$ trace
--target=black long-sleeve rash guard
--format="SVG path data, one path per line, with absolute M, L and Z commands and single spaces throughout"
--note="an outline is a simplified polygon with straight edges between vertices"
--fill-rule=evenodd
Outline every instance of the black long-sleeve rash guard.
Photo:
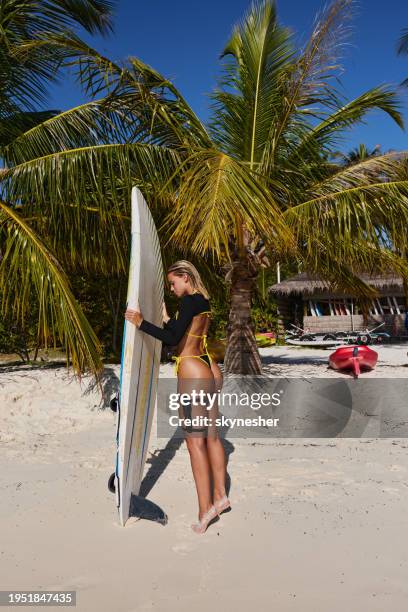
M 161 328 L 144 319 L 139 327 L 140 330 L 160 340 L 165 344 L 171 346 L 177 345 L 180 341 L 184 334 L 194 315 L 210 310 L 209 300 L 205 298 L 202 294 L 197 293 L 184 295 L 181 300 L 177 318 L 170 318 L 163 328 Z

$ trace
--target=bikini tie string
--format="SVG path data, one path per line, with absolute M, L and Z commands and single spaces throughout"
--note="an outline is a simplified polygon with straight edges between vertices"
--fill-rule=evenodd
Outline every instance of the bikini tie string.
M 177 374 L 180 362 L 180 356 L 173 356 L 172 359 L 173 360 L 175 361 L 175 374 Z

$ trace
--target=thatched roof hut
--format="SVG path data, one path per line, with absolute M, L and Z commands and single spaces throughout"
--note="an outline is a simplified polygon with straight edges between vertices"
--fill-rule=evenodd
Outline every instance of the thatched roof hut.
M 268 288 L 268 294 L 278 296 L 298 296 L 302 295 L 309 296 L 318 293 L 330 293 L 335 296 L 337 294 L 330 288 L 330 284 L 317 276 L 306 273 L 300 273 Z M 383 274 L 374 276 L 364 273 L 358 275 L 360 279 L 381 292 L 386 291 L 398 293 L 403 293 L 403 282 L 401 278 L 393 274 Z
M 359 329 L 364 329 L 369 326 L 375 327 L 382 323 L 384 324 L 383 330 L 394 336 L 406 336 L 408 331 L 405 325 L 405 320 L 407 309 L 403 280 L 395 274 L 387 273 L 372 275 L 361 272 L 358 276 L 361 280 L 377 290 L 378 297 L 373 299 L 368 309 L 360 307 L 359 301 L 352 293 L 331 287 L 329 282 L 322 279 L 318 276 L 306 273 L 300 273 L 268 288 L 269 295 L 275 298 L 282 327 L 292 323 L 314 333 L 329 333 Z

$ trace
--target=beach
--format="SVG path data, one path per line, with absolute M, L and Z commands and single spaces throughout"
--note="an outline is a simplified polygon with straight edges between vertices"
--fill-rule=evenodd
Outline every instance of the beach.
M 408 154 L 407 147 L 408 23 L 405 3 L 368 0 L 218 2 L 122 2 L 118 0 L 3 0 L 0 12 L 1 93 L 0 98 L 0 521 L 0 610 L 40 603 L 74 606 L 80 612 L 382 612 L 405 612 L 408 606 L 408 410 Z M 379 355 L 349 348 L 328 361 L 340 342 L 372 343 Z M 224 382 L 210 362 L 226 350 Z M 260 376 L 241 376 L 242 364 L 254 364 Z M 227 457 L 227 502 L 224 498 L 224 458 L 221 440 Z M 182 429 L 208 440 L 185 441 Z M 77 378 L 66 362 L 89 373 Z M 223 505 L 226 511 L 199 532 Z M 47 598 L 69 593 L 68 600 Z M 334 370 L 349 365 L 354 372 Z
M 341 612 L 382 611 L 387 607 L 402 612 L 406 607 L 408 554 L 404 538 L 407 529 L 408 469 L 407 439 L 396 438 L 225 439 L 232 511 L 224 514 L 201 536 L 189 529 L 197 514 L 196 494 L 187 449 L 183 441 L 157 438 L 154 424 L 142 488 L 144 495 L 168 515 L 167 525 L 132 517 L 124 528 L 118 525 L 114 495 L 107 490 L 107 480 L 114 467 L 115 414 L 108 409 L 108 399 L 118 380 L 119 365 L 106 367 L 104 401 L 86 376 L 80 385 L 61 365 L 48 368 L 3 367 L 0 374 L 1 396 L 0 422 L 2 459 L 0 511 L 2 524 L 0 560 L 3 590 L 76 590 L 78 611 L 129 612 L 143 610 L 176 611 L 219 609 L 242 611 L 255 604 L 258 610 Z M 335 377 L 344 376 L 326 368 L 328 352 L 284 347 L 260 349 L 265 373 L 276 376 Z M 364 377 L 406 377 L 407 346 L 380 346 L 378 367 Z M 174 376 L 172 364 L 161 364 L 160 377 Z

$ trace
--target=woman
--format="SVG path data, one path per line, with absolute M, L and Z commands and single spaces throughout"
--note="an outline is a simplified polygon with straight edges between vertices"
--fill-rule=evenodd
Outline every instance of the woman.
M 206 341 L 210 314 L 209 296 L 195 267 L 189 261 L 181 260 L 170 266 L 167 272 L 170 289 L 177 297 L 181 298 L 179 310 L 175 318 L 170 318 L 163 303 L 164 328 L 160 328 L 144 319 L 140 311 L 126 309 L 125 318 L 136 325 L 142 331 L 171 346 L 177 345 L 177 354 L 175 367 L 178 379 L 177 393 L 190 393 L 193 388 L 198 391 L 202 389 L 207 393 L 216 393 L 221 390 L 223 379 L 219 366 L 213 361 L 208 353 Z M 197 491 L 199 509 L 198 522 L 190 526 L 197 533 L 204 533 L 212 520 L 231 507 L 225 490 L 226 470 L 226 461 L 224 448 L 216 430 L 215 423 L 218 409 L 216 401 L 210 411 L 206 406 L 192 404 L 180 407 L 184 413 L 183 417 L 189 419 L 199 416 L 208 418 L 211 424 L 207 427 L 201 427 L 183 424 L 183 428 Z M 211 474 L 213 479 L 214 489 L 212 494 L 211 487 Z M 201 425 L 207 421 L 200 419 Z

